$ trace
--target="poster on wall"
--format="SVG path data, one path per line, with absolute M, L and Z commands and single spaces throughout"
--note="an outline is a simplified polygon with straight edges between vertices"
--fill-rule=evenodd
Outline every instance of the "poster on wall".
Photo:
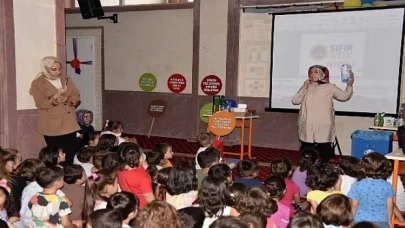
M 174 93 L 179 93 L 183 92 L 186 88 L 187 84 L 186 79 L 183 75 L 179 74 L 174 74 L 170 76 L 167 81 L 167 85 L 170 91 Z
M 155 76 L 151 73 L 143 73 L 139 79 L 139 86 L 143 91 L 147 92 L 151 92 L 156 88 L 157 84 L 157 80 Z
M 241 20 L 241 30 L 240 47 L 239 64 L 238 87 L 238 96 L 251 97 L 269 97 L 270 64 L 271 42 L 272 16 L 267 14 L 243 13 Z
M 201 82 L 201 89 L 205 95 L 216 95 L 220 93 L 222 89 L 222 82 L 220 78 L 218 76 L 214 75 L 209 75 L 205 77 L 204 77 Z

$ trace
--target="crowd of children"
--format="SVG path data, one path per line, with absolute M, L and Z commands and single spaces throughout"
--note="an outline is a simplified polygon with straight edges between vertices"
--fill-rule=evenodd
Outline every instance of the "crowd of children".
M 211 136 L 206 133 L 198 134 L 197 139 L 201 146 L 197 152 L 195 162 L 182 161 L 172 164 L 173 150 L 172 145 L 165 143 L 156 144 L 150 151 L 138 147 L 137 139 L 122 137 L 123 125 L 120 121 L 107 121 L 105 130 L 100 134 L 95 133 L 93 128 L 85 127 L 79 132 L 78 149 L 73 164 L 66 164 L 63 149 L 46 147 L 40 151 L 37 159 L 22 160 L 19 151 L 8 149 L 0 149 L 0 227 L 78 227 L 111 228 L 127 227 L 146 228 L 200 228 L 239 227 L 243 228 L 354 227 L 390 227 L 389 222 L 392 215 L 403 221 L 402 212 L 405 207 L 404 190 L 401 180 L 396 194 L 392 187 L 392 164 L 383 156 L 377 153 L 366 154 L 362 159 L 346 158 L 336 165 L 322 163 L 317 160 L 317 151 L 310 149 L 302 150 L 299 163 L 295 166 L 286 157 L 273 160 L 269 166 L 270 174 L 265 181 L 258 180 L 259 165 L 256 160 L 246 159 L 238 162 L 226 160 L 217 149 L 211 146 Z M 86 118 L 86 123 L 91 123 L 91 112 L 80 111 L 80 118 Z M 237 170 L 237 177 L 233 180 L 232 169 Z M 393 203 L 393 196 L 397 196 L 397 204 Z

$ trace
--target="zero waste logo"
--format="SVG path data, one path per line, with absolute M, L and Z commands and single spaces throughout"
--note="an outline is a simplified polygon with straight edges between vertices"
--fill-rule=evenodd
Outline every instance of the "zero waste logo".
M 328 50 L 326 46 L 318 44 L 318 45 L 313 46 L 310 51 L 310 55 L 312 59 L 316 60 L 320 60 L 325 59 L 328 55 Z

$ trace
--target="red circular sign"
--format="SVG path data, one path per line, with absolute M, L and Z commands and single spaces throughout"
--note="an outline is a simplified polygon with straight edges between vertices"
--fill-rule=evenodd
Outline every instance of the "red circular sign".
M 222 83 L 221 79 L 217 76 L 213 75 L 209 75 L 205 77 L 204 77 L 202 81 L 201 82 L 201 88 L 204 93 L 208 95 L 215 95 L 219 93 L 221 91 L 222 87 Z
M 168 79 L 167 83 L 169 90 L 173 92 L 174 93 L 181 93 L 186 87 L 186 79 L 183 75 L 179 74 L 172 74 Z

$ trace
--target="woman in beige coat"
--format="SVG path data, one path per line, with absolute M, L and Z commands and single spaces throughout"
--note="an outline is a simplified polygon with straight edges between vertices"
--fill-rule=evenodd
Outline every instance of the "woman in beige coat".
M 352 74 L 344 91 L 339 88 L 334 84 L 329 83 L 329 71 L 325 66 L 315 65 L 309 68 L 308 73 L 309 79 L 304 82 L 304 84 L 297 93 L 293 97 L 291 102 L 295 105 L 301 105 L 299 113 L 298 129 L 298 133 L 301 144 L 301 150 L 305 148 L 316 148 L 319 152 L 322 161 L 327 162 L 335 156 L 334 150 L 332 144 L 335 138 L 335 117 L 333 104 L 333 100 L 335 99 L 342 102 L 348 101 L 352 96 L 353 92 L 354 75 Z
M 76 133 L 80 128 L 77 122 L 75 110 L 80 101 L 80 96 L 78 91 L 70 77 L 62 75 L 62 64 L 57 58 L 49 56 L 43 58 L 40 63 L 41 71 L 32 82 L 30 92 L 34 99 L 36 106 L 38 109 L 38 132 L 43 135 L 48 146 L 51 147 L 61 148 L 66 155 L 65 159 L 65 163 L 69 164 L 73 164 L 73 159 L 76 152 Z

